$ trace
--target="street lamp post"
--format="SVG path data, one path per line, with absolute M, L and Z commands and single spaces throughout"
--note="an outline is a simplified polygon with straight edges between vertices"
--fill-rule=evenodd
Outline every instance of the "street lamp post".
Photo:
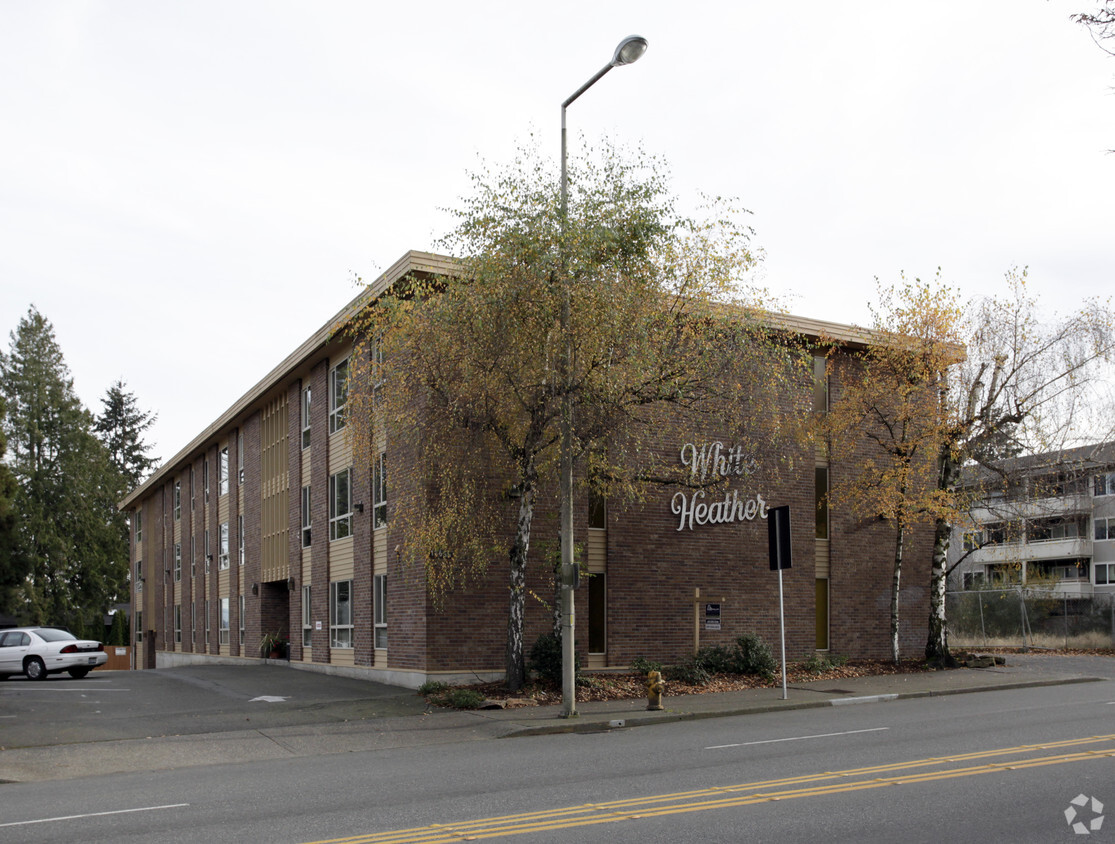
M 572 344 L 569 331 L 571 312 L 571 293 L 564 257 L 564 237 L 566 228 L 568 196 L 566 114 L 567 107 L 614 67 L 630 64 L 638 60 L 648 48 L 646 39 L 633 35 L 623 39 L 617 47 L 612 60 L 561 104 L 561 176 L 560 209 L 562 237 L 562 274 L 563 296 L 560 327 L 563 339 L 562 370 L 561 375 L 564 392 L 561 411 L 560 503 L 561 599 L 562 627 L 562 686 L 563 700 L 562 717 L 576 717 L 576 702 L 574 640 L 575 621 L 574 610 L 574 588 L 578 580 L 573 551 L 573 461 L 571 384 L 572 368 Z

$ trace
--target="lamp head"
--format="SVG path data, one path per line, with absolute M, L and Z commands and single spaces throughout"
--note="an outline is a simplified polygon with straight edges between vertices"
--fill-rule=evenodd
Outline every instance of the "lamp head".
M 616 67 L 633 63 L 639 59 L 647 49 L 648 43 L 646 39 L 637 35 L 627 37 L 620 42 L 610 63 L 612 67 Z

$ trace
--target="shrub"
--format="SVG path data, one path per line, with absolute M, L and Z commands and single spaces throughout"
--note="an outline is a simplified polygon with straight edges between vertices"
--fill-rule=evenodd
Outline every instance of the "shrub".
M 822 654 L 815 652 L 807 653 L 801 664 L 802 668 L 809 673 L 818 674 L 824 673 L 847 662 L 847 658 L 839 655 L 831 654 Z
M 669 667 L 664 671 L 665 678 L 669 681 L 678 682 L 693 686 L 701 686 L 707 684 L 711 678 L 709 672 L 699 664 L 696 658 L 692 658 L 681 663 Z
M 474 689 L 462 688 L 452 688 L 440 695 L 441 700 L 437 701 L 442 705 L 463 710 L 479 708 L 485 701 L 484 695 Z
M 555 685 L 561 685 L 563 681 L 562 676 L 562 650 L 560 637 L 547 633 L 539 636 L 531 649 L 528 661 L 528 668 L 542 678 Z M 575 678 L 580 669 L 580 660 L 579 655 L 575 654 L 574 665 L 574 672 Z
M 646 674 L 652 671 L 662 671 L 662 663 L 649 660 L 640 655 L 631 660 L 630 666 L 632 670 L 639 673 Z
M 769 647 L 757 634 L 748 633 L 738 637 L 736 644 L 736 658 L 735 673 L 757 675 L 765 677 L 773 677 L 777 670 L 777 663 Z
M 732 651 L 723 646 L 716 645 L 714 646 L 706 646 L 700 649 L 694 658 L 697 664 L 710 674 L 734 673 L 736 660 Z
M 428 697 L 443 692 L 449 688 L 446 683 L 439 681 L 428 680 L 418 687 L 418 694 Z

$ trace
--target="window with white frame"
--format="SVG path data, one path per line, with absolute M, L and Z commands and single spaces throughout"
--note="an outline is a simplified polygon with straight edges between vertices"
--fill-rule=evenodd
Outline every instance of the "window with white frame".
M 1115 585 L 1115 563 L 1094 563 L 1095 577 L 1095 585 Z
M 191 599 L 190 610 L 190 630 L 191 634 L 190 638 L 191 644 L 196 643 L 196 631 L 197 627 L 196 620 L 196 601 Z
M 239 565 L 242 566 L 245 564 L 245 546 L 244 523 L 244 518 L 242 515 L 238 517 L 238 549 Z
M 229 491 L 229 450 L 227 446 L 220 450 L 219 455 L 218 480 L 219 495 L 226 495 Z
M 245 597 L 242 593 L 239 597 L 238 606 L 239 634 L 239 644 L 244 646 L 245 638 L 245 632 L 246 622 L 245 618 L 246 614 L 245 609 Z
M 238 484 L 243 486 L 244 480 L 244 435 L 242 429 L 238 431 L 237 447 L 238 455 Z
M 342 429 L 346 425 L 345 411 L 347 403 L 348 383 L 348 359 L 344 359 L 329 371 L 329 432 L 334 433 Z
M 350 484 L 350 469 L 345 469 L 330 477 L 329 500 L 329 537 L 331 541 L 345 538 L 351 536 L 351 507 Z
M 387 575 L 374 575 L 373 580 L 374 624 L 374 646 L 378 649 L 386 649 L 388 640 L 387 633 L 386 609 L 387 603 Z
M 210 564 L 212 555 L 211 550 L 210 532 L 207 528 L 204 532 L 204 553 L 205 557 L 204 564 L 204 571 L 207 576 L 210 572 Z
M 1109 472 L 1096 475 L 1094 479 L 1094 496 L 1100 496 L 1115 495 L 1115 472 Z
M 219 527 L 218 552 L 218 570 L 228 569 L 230 565 L 229 552 L 229 522 L 222 522 Z
M 174 520 L 179 522 L 181 515 L 181 483 L 179 480 L 175 480 L 173 488 L 173 506 Z
M 208 503 L 210 498 L 210 483 L 209 462 L 207 456 L 203 462 L 203 477 L 204 499 L 205 503 Z
M 191 574 L 191 578 L 196 577 L 196 538 L 191 532 L 190 539 L 190 552 Z
M 143 516 L 142 509 L 137 508 L 134 515 L 135 537 L 136 546 L 138 547 L 142 545 L 143 537 Z
M 302 605 L 301 609 L 302 631 L 302 643 L 304 648 L 312 648 L 312 607 L 311 600 L 312 594 L 310 585 L 304 585 L 302 588 Z
M 384 367 L 385 358 L 383 348 L 383 340 L 382 335 L 378 335 L 374 340 L 371 352 L 373 375 L 373 385 L 376 389 L 382 386 L 385 378 Z
M 301 433 L 302 437 L 301 441 L 303 450 L 310 447 L 311 441 L 311 417 L 312 395 L 311 389 L 308 385 L 302 392 L 301 407 Z
M 302 486 L 301 495 L 301 538 L 302 548 L 311 547 L 312 533 L 311 529 L 312 523 L 311 490 L 310 485 Z
M 182 640 L 181 609 L 181 604 L 175 604 L 173 608 L 173 618 L 174 640 L 175 644 L 180 644 Z
M 338 649 L 352 649 L 353 642 L 352 580 L 334 582 L 330 584 L 330 633 L 331 647 Z
M 230 599 L 226 597 L 219 600 L 219 623 L 218 627 L 220 644 L 229 644 L 230 618 Z
M 1094 540 L 1115 540 L 1115 517 L 1110 518 L 1096 517 L 1094 520 Z
M 195 510 L 196 506 L 195 470 L 192 464 L 189 469 L 190 493 L 191 514 Z
M 380 452 L 374 462 L 373 467 L 373 528 L 379 528 L 387 525 L 387 490 L 386 467 L 386 452 Z
M 181 582 L 182 559 L 181 550 L 181 543 L 175 543 L 174 548 L 174 565 L 173 574 L 175 583 Z
M 137 561 L 135 564 L 135 575 L 134 579 L 135 585 L 135 591 L 138 593 L 142 593 L 144 580 L 142 570 L 142 561 Z
M 142 610 L 137 610 L 135 613 L 135 640 L 138 644 L 143 642 L 143 615 Z
M 210 601 L 207 598 L 204 602 L 204 623 L 205 635 L 204 640 L 207 646 L 211 641 Z

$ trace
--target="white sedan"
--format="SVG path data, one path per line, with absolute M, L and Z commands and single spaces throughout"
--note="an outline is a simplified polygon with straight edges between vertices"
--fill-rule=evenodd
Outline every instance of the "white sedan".
M 101 642 L 90 640 L 80 640 L 65 630 L 47 627 L 25 627 L 0 630 L 0 679 L 5 679 L 9 675 L 24 673 L 30 680 L 45 680 L 48 674 L 66 672 L 76 679 L 83 678 L 94 668 L 107 662 L 107 655 Z

